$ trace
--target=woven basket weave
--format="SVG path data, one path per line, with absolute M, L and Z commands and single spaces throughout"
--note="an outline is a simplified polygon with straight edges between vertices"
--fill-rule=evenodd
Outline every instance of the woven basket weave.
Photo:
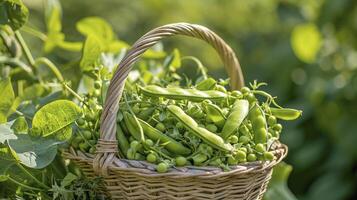
M 167 173 L 158 174 L 155 170 L 155 166 L 144 161 L 127 160 L 118 157 L 116 134 L 116 118 L 119 107 L 119 102 L 127 76 L 133 65 L 146 50 L 163 38 L 175 35 L 182 35 L 197 38 L 205 41 L 215 48 L 223 62 L 231 81 L 232 89 L 239 89 L 245 84 L 239 63 L 232 49 L 215 33 L 203 26 L 185 23 L 175 23 L 156 28 L 144 35 L 135 43 L 122 60 L 113 76 L 107 93 L 107 97 L 101 118 L 100 138 L 97 145 L 97 153 L 93 155 L 75 150 L 71 148 L 63 153 L 64 157 L 69 159 L 76 163 L 88 177 L 103 176 L 104 184 L 103 193 L 112 199 L 139 199 L 205 199 L 235 199 L 254 200 L 262 198 L 272 174 L 272 167 L 281 161 L 287 155 L 287 147 L 279 143 L 272 144 L 271 148 L 276 156 L 276 160 L 264 162 L 265 161 L 252 162 L 231 167 L 232 171 L 224 172 L 219 168 L 213 167 L 200 167 L 190 166 L 170 169 Z

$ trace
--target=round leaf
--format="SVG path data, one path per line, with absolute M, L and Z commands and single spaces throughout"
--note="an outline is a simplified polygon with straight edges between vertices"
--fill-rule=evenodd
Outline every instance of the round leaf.
M 45 138 L 32 138 L 26 134 L 20 134 L 22 135 L 17 135 L 17 139 L 12 139 L 8 140 L 9 147 L 11 148 L 13 153 L 17 155 L 14 156 L 24 165 L 28 167 L 37 169 L 46 167 L 48 165 L 53 161 L 57 153 L 57 144 L 62 143 L 53 139 Z
M 70 101 L 66 100 L 57 100 L 46 105 L 41 108 L 35 115 L 32 122 L 32 134 L 37 135 L 44 136 L 48 136 L 60 131 L 67 127 L 80 117 L 81 113 L 81 109 L 74 103 Z M 64 133 L 68 133 L 68 129 L 67 132 Z

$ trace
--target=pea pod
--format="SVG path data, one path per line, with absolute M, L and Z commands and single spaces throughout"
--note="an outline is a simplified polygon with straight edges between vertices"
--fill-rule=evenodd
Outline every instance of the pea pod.
M 195 87 L 196 89 L 205 91 L 206 90 L 210 90 L 214 89 L 214 88 L 216 85 L 216 80 L 215 80 L 212 78 L 208 78 L 202 81 L 197 84 L 196 85 Z
M 219 136 L 205 129 L 198 126 L 197 122 L 184 112 L 180 107 L 174 105 L 171 105 L 167 106 L 168 111 L 179 121 L 191 132 L 196 136 L 203 140 L 206 143 L 212 147 L 217 149 L 220 150 L 228 152 L 233 151 L 233 148 L 234 149 L 232 145 L 228 143 L 225 143 L 223 139 Z
M 123 114 L 123 118 L 125 123 L 125 125 L 129 132 L 136 140 L 141 141 L 141 137 L 140 132 L 136 127 L 137 126 L 134 120 L 131 120 L 130 115 L 128 112 L 124 112 Z
M 267 124 L 266 119 L 264 113 L 261 109 L 258 104 L 255 104 L 252 108 L 249 116 L 252 123 L 252 126 L 254 134 L 254 141 L 256 144 L 260 143 L 264 143 L 263 144 L 267 142 Z
M 117 124 L 119 124 L 124 133 L 130 134 L 129 133 L 129 132 L 128 128 L 127 128 L 124 120 L 122 120 Z
M 123 155 L 126 155 L 128 150 L 130 146 L 128 141 L 121 127 L 119 126 L 121 125 L 117 125 L 117 130 L 116 135 L 118 142 L 119 149 L 120 149 Z
M 216 105 L 211 103 L 203 102 L 203 105 L 207 115 L 207 119 L 208 117 L 213 123 L 219 127 L 221 127 L 223 126 L 225 122 L 225 118 L 223 113 L 221 109 Z
M 303 111 L 294 109 L 286 108 L 270 108 L 271 113 L 277 118 L 285 120 L 294 120 L 301 116 Z
M 164 134 L 160 131 L 153 127 L 151 125 L 140 119 L 138 119 L 139 122 L 143 129 L 144 134 L 149 138 L 154 141 L 156 142 L 160 139 L 160 143 L 165 144 L 165 148 L 170 152 L 177 155 L 187 155 L 191 153 L 191 150 L 187 148 L 180 143 L 176 141 L 170 137 Z M 128 120 L 132 122 L 130 123 L 134 123 L 134 117 L 129 113 L 125 113 L 127 121 Z
M 153 113 L 155 110 L 155 108 L 154 107 L 150 107 L 146 109 L 140 112 L 139 112 L 137 116 L 141 119 L 147 121 Z
M 197 102 L 202 101 L 206 99 L 218 100 L 227 97 L 227 94 L 219 91 L 212 90 L 202 91 L 194 89 L 183 89 L 178 87 L 174 87 L 164 88 L 159 86 L 153 85 L 149 85 L 144 87 L 140 87 L 140 89 L 144 95 L 154 97 L 164 97 L 170 99 L 182 100 L 186 100 L 197 101 Z
M 230 113 L 223 127 L 221 134 L 222 138 L 226 140 L 227 139 L 234 133 L 234 131 L 238 129 L 240 125 L 246 117 L 248 115 L 249 109 L 249 103 L 247 100 L 243 100 L 237 99 L 233 105 L 232 111 Z

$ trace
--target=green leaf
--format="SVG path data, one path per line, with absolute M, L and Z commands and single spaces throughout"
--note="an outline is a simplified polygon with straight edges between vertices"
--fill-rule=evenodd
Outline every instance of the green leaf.
M 297 200 L 297 199 L 287 186 L 287 181 L 290 174 L 292 170 L 292 166 L 289 165 L 283 162 L 275 166 L 273 170 L 273 174 L 269 184 L 268 189 L 265 195 L 264 200 Z
M 54 48 L 58 46 L 58 44 L 62 43 L 64 41 L 65 37 L 63 33 L 59 32 L 50 32 L 48 33 L 47 34 L 47 38 L 43 47 L 43 51 L 47 53 L 51 52 Z
M 12 166 L 16 164 L 16 161 L 9 152 L 8 148 L 6 147 L 0 147 L 0 182 L 7 181 L 8 179 L 8 170 L 11 169 Z
M 54 134 L 54 135 L 56 139 L 61 141 L 65 141 L 69 140 L 72 136 L 72 126 L 68 125 L 70 126 L 65 127 L 59 131 L 55 133 Z
M 129 46 L 128 44 L 122 41 L 118 40 L 113 40 L 115 41 L 110 42 L 107 47 L 106 50 L 109 52 L 117 53 L 118 52 L 125 48 L 128 48 Z
M 0 25 L 10 25 L 13 30 L 17 30 L 21 28 L 27 21 L 28 20 L 29 12 L 27 8 L 22 2 L 21 0 L 4 0 L 0 6 L 0 10 L 2 14 L 0 22 Z
M 181 67 L 181 58 L 180 53 L 178 49 L 174 49 L 173 54 L 172 52 L 173 56 L 173 59 L 171 63 L 171 66 L 175 68 L 176 69 Z
M 66 50 L 71 51 L 77 52 L 81 50 L 83 46 L 81 42 L 72 42 L 64 41 L 64 40 L 57 43 L 58 47 L 59 47 Z
M 118 53 L 119 52 L 124 48 L 128 48 L 129 46 L 126 42 L 118 40 L 115 35 L 110 24 L 105 21 L 104 19 L 97 17 L 87 17 L 77 22 L 76 27 L 79 32 L 88 38 L 89 37 L 95 37 L 98 42 L 101 46 L 101 51 L 106 52 Z
M 57 153 L 57 145 L 62 143 L 53 139 L 45 138 L 32 138 L 26 134 L 22 134 L 18 135 L 16 139 L 9 139 L 8 144 L 11 149 L 15 155 L 14 156 L 24 165 L 31 168 L 38 169 L 43 168 L 50 164 L 54 159 Z
M 47 31 L 55 33 L 56 32 L 61 32 L 62 29 L 61 20 L 62 11 L 61 6 L 58 0 L 47 0 L 46 3 L 46 11 L 45 13 L 46 17 L 46 21 Z
M 51 52 L 55 47 L 59 47 L 66 50 L 73 51 L 78 51 L 82 48 L 82 44 L 78 42 L 69 42 L 65 41 L 65 36 L 62 32 L 62 26 L 61 22 L 62 14 L 62 9 L 60 4 L 58 0 L 47 0 L 46 3 L 46 16 L 47 38 L 43 48 L 45 53 L 46 52 Z
M 68 129 L 67 127 L 72 124 L 75 120 L 79 118 L 81 114 L 81 109 L 74 103 L 70 101 L 66 100 L 57 100 L 46 105 L 36 112 L 32 122 L 32 131 L 33 135 L 48 136 L 58 132 L 64 134 L 68 134 Z M 67 129 L 67 130 L 63 131 L 62 129 Z
M 34 84 L 30 86 L 25 88 L 23 92 L 20 97 L 22 101 L 32 100 L 39 99 L 37 98 L 42 97 L 47 94 L 47 90 L 45 88 L 42 84 Z
M 102 42 L 111 41 L 115 39 L 113 30 L 112 29 L 111 25 L 104 20 L 104 19 L 97 17 L 87 17 L 77 22 L 76 27 L 79 32 L 87 37 L 93 35 L 91 36 L 96 36 L 99 41 Z
M 20 134 L 27 134 L 28 130 L 28 124 L 25 118 L 26 117 L 20 116 L 22 117 L 18 117 L 14 122 L 11 127 L 11 128 L 15 133 Z
M 4 123 L 7 121 L 7 117 L 11 114 L 11 109 L 13 102 L 15 98 L 15 95 L 12 87 L 10 78 L 5 78 L 7 79 L 0 80 L 0 119 L 0 123 Z
M 45 14 L 46 18 L 47 38 L 43 47 L 44 52 L 48 53 L 52 51 L 58 44 L 64 41 L 65 37 L 65 35 L 61 32 L 62 28 L 61 21 L 62 10 L 60 4 L 57 0 L 47 0 L 46 3 L 45 7 L 46 11 Z
M 143 58 L 150 59 L 161 59 L 165 57 L 166 56 L 166 52 L 162 51 L 155 51 L 150 49 L 148 50 L 143 54 Z
M 68 173 L 61 182 L 61 187 L 65 187 L 68 186 L 74 181 L 78 178 L 77 176 L 71 173 Z
M 12 124 L 13 126 L 13 121 L 9 122 L 4 123 L 6 124 L 0 124 L 0 142 L 1 144 L 5 144 L 6 141 L 10 139 L 14 139 L 17 138 L 15 134 L 14 135 L 14 131 L 11 128 Z
M 292 32 L 291 38 L 291 42 L 292 48 L 296 56 L 301 60 L 307 63 L 311 63 L 315 62 L 318 51 L 319 52 L 321 45 L 322 41 L 322 37 L 316 25 L 311 23 L 305 23 L 307 24 L 302 24 L 295 27 Z
M 80 63 L 80 67 L 82 70 L 83 71 L 88 71 L 95 67 L 97 64 L 100 57 L 100 55 L 102 51 L 102 46 L 100 42 L 97 38 L 98 37 L 93 36 L 89 35 L 91 36 L 88 36 L 84 44 L 84 46 L 82 52 L 82 57 Z
M 170 55 L 165 58 L 163 66 L 166 68 L 167 67 L 168 67 L 173 70 L 175 70 L 181 67 L 181 58 L 180 53 L 178 49 L 174 49 L 174 50 Z

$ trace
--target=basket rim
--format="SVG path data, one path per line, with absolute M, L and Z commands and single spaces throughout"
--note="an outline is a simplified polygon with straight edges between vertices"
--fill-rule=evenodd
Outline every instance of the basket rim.
M 223 171 L 221 168 L 212 166 L 205 167 L 193 166 L 176 167 L 170 168 L 168 172 L 164 173 L 160 173 L 156 172 L 155 167 L 153 167 L 157 165 L 143 161 L 123 159 L 116 156 L 112 164 L 108 166 L 108 177 L 113 173 L 110 172 L 118 171 L 131 173 L 136 174 L 143 177 L 176 177 L 185 178 L 192 177 L 209 178 L 227 176 L 233 174 L 243 174 L 256 173 L 263 172 L 270 169 L 283 160 L 287 155 L 288 151 L 288 147 L 284 144 L 277 141 L 274 145 L 273 152 L 277 159 L 275 159 L 272 161 L 261 161 L 249 162 L 236 165 L 232 166 L 228 166 L 233 170 Z M 78 160 L 86 162 L 91 165 L 92 165 L 95 159 L 95 154 L 84 153 L 79 150 L 75 150 L 71 147 L 68 149 L 66 149 L 62 152 L 63 156 L 71 160 Z

